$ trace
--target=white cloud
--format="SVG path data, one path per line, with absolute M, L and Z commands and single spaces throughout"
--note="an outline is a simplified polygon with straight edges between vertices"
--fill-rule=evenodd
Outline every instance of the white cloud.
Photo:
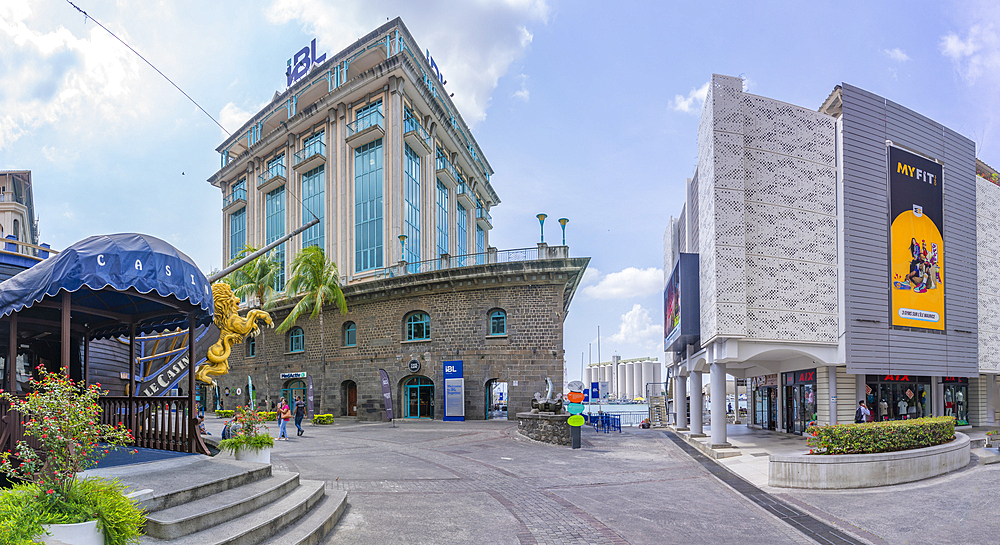
M 377 3 L 363 0 L 273 0 L 267 11 L 268 20 L 276 24 L 295 22 L 301 24 L 306 33 L 317 36 L 319 49 L 335 53 L 398 14 L 418 41 L 419 46 L 430 51 L 448 83 L 446 89 L 454 94 L 453 100 L 468 124 L 472 126 L 485 119 L 492 95 L 500 78 L 506 75 L 512 63 L 525 54 L 533 39 L 529 26 L 547 23 L 550 9 L 546 0 L 481 0 L 473 2 L 453 2 L 444 0 L 416 3 L 404 0 L 389 0 Z M 528 90 L 522 86 L 524 100 L 528 99 Z
M 709 86 L 709 82 L 705 82 L 701 87 L 692 89 L 685 98 L 683 95 L 675 95 L 674 99 L 670 101 L 670 107 L 676 111 L 694 114 L 700 114 L 703 105 L 706 99 Z
M 977 24 L 969 28 L 967 35 L 964 39 L 955 33 L 950 33 L 941 38 L 940 50 L 947 57 L 952 60 L 960 74 L 972 85 L 983 73 L 994 73 L 1000 66 L 1000 39 L 993 24 L 985 26 Z
M 609 337 L 609 341 L 616 344 L 628 344 L 640 347 L 646 350 L 657 350 L 662 340 L 663 331 L 662 324 L 653 323 L 648 310 L 644 309 L 640 304 L 634 304 L 631 310 L 621 316 L 621 321 L 618 332 Z
M 527 87 L 528 76 L 522 74 L 517 77 L 520 79 L 521 85 L 519 89 L 512 94 L 512 98 L 513 97 L 526 102 L 530 99 L 530 92 Z
M 39 31 L 30 3 L 6 3 L 0 7 L 0 50 L 5 52 L 0 58 L 0 149 L 6 148 L 25 133 L 45 124 L 65 123 L 69 127 L 89 127 L 97 123 L 105 130 L 118 125 L 123 116 L 135 118 L 145 112 L 147 103 L 136 99 L 141 93 L 132 94 L 132 89 L 138 78 L 136 57 L 106 32 L 92 23 L 86 36 L 80 39 L 63 26 L 47 31 Z M 122 103 L 128 103 L 130 108 L 121 108 Z M 126 39 L 123 31 L 116 31 Z
M 663 269 L 653 268 L 641 269 L 630 267 L 618 272 L 610 273 L 603 277 L 595 284 L 584 287 L 581 291 L 586 296 L 595 299 L 620 299 L 647 295 L 660 292 L 663 288 Z M 586 274 L 583 282 L 587 282 Z
M 581 282 L 582 287 L 588 286 L 596 283 L 600 280 L 601 272 L 595 267 L 588 267 L 585 272 Z
M 893 60 L 899 62 L 904 62 L 910 60 L 910 57 L 903 51 L 899 48 L 894 48 L 890 50 L 883 50 L 883 53 Z

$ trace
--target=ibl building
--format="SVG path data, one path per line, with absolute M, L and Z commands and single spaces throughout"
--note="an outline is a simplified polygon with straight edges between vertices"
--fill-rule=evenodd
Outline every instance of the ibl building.
M 230 374 L 220 378 L 214 404 L 229 409 L 255 399 L 304 396 L 312 383 L 317 412 L 377 421 L 385 415 L 379 369 L 387 370 L 397 418 L 486 418 L 498 391 L 510 395 L 509 411 L 529 410 L 532 393 L 547 390 L 546 377 L 562 392 L 562 324 L 589 258 L 569 258 L 569 246 L 541 244 L 507 251 L 490 246 L 491 208 L 501 202 L 491 182 L 492 168 L 446 90 L 446 80 L 430 53 L 422 51 L 399 18 L 382 25 L 337 54 L 319 54 L 314 40 L 289 58 L 285 79 L 289 86 L 217 148 L 221 158 L 220 169 L 208 181 L 222 192 L 224 262 L 232 261 L 248 243 L 260 249 L 316 219 L 320 221 L 273 250 L 281 271 L 275 289 L 283 291 L 296 253 L 309 246 L 319 246 L 337 263 L 349 313 L 341 316 L 334 306 L 326 309 L 323 320 L 304 318 L 284 336 L 269 330 L 233 350 Z M 277 324 L 285 318 L 295 300 L 290 293 L 272 313 Z
M 690 396 L 690 412 L 677 411 L 677 426 L 703 434 L 703 373 L 711 373 L 711 444 L 726 444 L 726 374 L 746 380 L 751 427 L 801 434 L 809 425 L 853 422 L 858 400 L 866 399 L 876 420 L 907 419 L 933 415 L 953 415 L 959 425 L 985 426 L 995 423 L 1000 345 L 1000 291 L 988 280 L 1000 274 L 1000 188 L 996 172 L 976 158 L 974 142 L 941 124 L 892 101 L 851 85 L 838 85 L 817 111 L 744 92 L 741 78 L 713 75 L 699 126 L 697 168 L 686 184 L 685 202 L 679 217 L 672 217 L 664 237 L 665 295 L 665 351 L 676 400 Z

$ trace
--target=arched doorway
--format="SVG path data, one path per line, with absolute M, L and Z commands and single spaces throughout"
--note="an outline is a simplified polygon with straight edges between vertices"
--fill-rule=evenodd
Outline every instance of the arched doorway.
M 403 416 L 406 418 L 434 418 L 434 384 L 432 380 L 425 376 L 415 376 L 407 379 L 403 385 Z
M 341 387 L 341 414 L 345 416 L 357 416 L 357 386 L 354 380 L 347 380 L 342 382 Z
M 509 417 L 507 411 L 508 405 L 508 401 L 507 382 L 496 379 L 490 379 L 486 384 L 484 389 L 485 399 L 485 418 L 489 420 L 492 419 L 505 420 Z
M 305 381 L 298 379 L 294 379 L 286 382 L 281 392 L 281 396 L 288 403 L 289 407 L 294 407 L 294 398 L 298 396 L 305 401 L 306 395 L 306 386 Z

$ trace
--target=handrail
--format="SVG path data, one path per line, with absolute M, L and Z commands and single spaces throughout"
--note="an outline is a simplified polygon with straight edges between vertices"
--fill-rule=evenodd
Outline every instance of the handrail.
M 364 115 L 353 122 L 347 124 L 348 136 L 351 136 L 364 130 L 376 125 L 380 127 L 384 127 L 384 116 L 379 110 L 373 110 L 373 111 Z
M 223 203 L 224 208 L 230 205 L 239 200 L 247 201 L 247 193 L 245 189 L 234 189 L 229 195 L 225 196 Z
M 450 256 L 446 259 L 441 257 L 410 263 L 392 265 L 375 270 L 375 279 L 389 278 L 405 274 L 411 274 L 486 264 L 506 263 L 530 261 L 541 259 L 538 252 L 538 247 L 525 248 L 502 250 L 493 249 L 485 252 L 472 253 L 455 256 Z
M 294 164 L 297 165 L 301 163 L 306 159 L 316 154 L 326 157 L 326 148 L 325 143 L 322 139 L 318 139 L 312 142 L 311 142 L 302 149 L 294 154 Z

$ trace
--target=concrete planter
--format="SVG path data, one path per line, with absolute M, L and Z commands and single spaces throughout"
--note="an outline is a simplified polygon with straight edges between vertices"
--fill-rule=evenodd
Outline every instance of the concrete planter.
M 768 485 L 778 487 L 817 489 L 843 489 L 876 487 L 916 481 L 936 476 L 965 467 L 970 462 L 970 439 L 966 434 L 955 432 L 956 438 L 948 443 L 919 449 L 875 454 L 827 455 L 770 455 Z
M 270 448 L 265 448 L 257 451 L 242 449 L 236 451 L 234 455 L 236 460 L 258 463 L 263 463 L 270 464 Z
M 43 535 L 38 537 L 43 544 L 50 545 L 104 545 L 105 541 L 103 531 L 97 527 L 97 520 L 82 523 L 70 524 L 57 524 L 49 525 L 47 528 L 51 535 Z

